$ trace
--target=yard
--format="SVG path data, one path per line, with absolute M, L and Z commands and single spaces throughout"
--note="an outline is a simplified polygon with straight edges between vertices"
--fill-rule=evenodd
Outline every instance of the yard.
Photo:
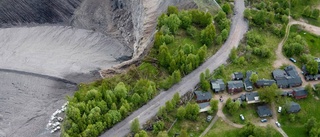
M 293 122 L 290 121 L 289 114 L 285 113 L 280 115 L 278 115 L 279 121 L 282 125 L 283 130 L 287 133 L 289 137 L 307 137 L 308 135 L 305 129 L 303 124 L 307 122 L 306 121 L 312 117 L 314 117 L 318 120 L 316 121 L 320 121 L 320 109 L 318 109 L 320 105 L 320 101 L 311 96 L 308 96 L 308 98 L 299 100 L 292 99 L 290 98 L 284 97 L 281 99 L 282 105 L 285 101 L 289 101 L 292 100 L 298 103 L 301 107 L 301 111 L 296 114 Z
M 236 113 L 232 115 L 227 111 L 226 107 L 223 108 L 223 112 L 231 122 L 241 124 L 245 124 L 246 122 L 250 122 L 255 123 L 260 122 L 261 118 L 260 119 L 257 113 L 257 107 L 260 105 L 256 104 L 248 104 L 246 108 L 240 107 L 238 111 L 234 112 Z M 240 119 L 240 114 L 244 114 L 243 115 L 245 119 L 244 121 Z
M 291 25 L 290 33 L 297 33 L 306 40 L 306 41 L 308 45 L 308 49 L 310 54 L 316 57 L 320 57 L 320 36 L 318 36 L 316 35 L 303 30 L 303 29 L 299 28 L 301 27 L 297 25 L 293 25 L 292 27 Z

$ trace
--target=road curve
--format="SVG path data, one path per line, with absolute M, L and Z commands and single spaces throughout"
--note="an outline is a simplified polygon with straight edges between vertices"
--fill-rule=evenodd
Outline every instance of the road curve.
M 132 119 L 138 118 L 141 124 L 146 122 L 154 116 L 155 116 L 160 107 L 164 105 L 166 101 L 171 100 L 172 96 L 177 92 L 181 95 L 183 95 L 189 91 L 193 90 L 195 86 L 199 83 L 199 77 L 200 73 L 205 71 L 207 68 L 211 72 L 217 68 L 221 65 L 227 61 L 230 52 L 232 48 L 238 46 L 241 39 L 248 29 L 248 25 L 247 21 L 243 17 L 243 12 L 245 8 L 244 0 L 235 0 L 235 6 L 234 10 L 237 14 L 232 18 L 232 22 L 230 34 L 227 40 L 223 46 L 217 51 L 217 53 L 208 59 L 204 63 L 191 73 L 184 77 L 180 82 L 176 84 L 168 90 L 164 92 L 162 92 L 157 96 L 139 109 L 135 111 L 129 116 L 125 119 L 101 135 L 103 137 L 122 137 L 126 135 L 130 132 L 130 127 Z

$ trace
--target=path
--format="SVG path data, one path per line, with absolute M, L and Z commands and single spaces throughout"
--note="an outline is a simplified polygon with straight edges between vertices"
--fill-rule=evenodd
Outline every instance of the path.
M 238 13 L 232 18 L 232 22 L 230 34 L 227 40 L 223 46 L 218 50 L 216 54 L 211 57 L 194 71 L 183 78 L 180 82 L 176 84 L 168 90 L 164 92 L 162 92 L 157 96 L 139 109 L 135 111 L 129 116 L 125 119 L 114 126 L 103 134 L 101 136 L 105 137 L 109 136 L 116 137 L 121 137 L 127 135 L 130 131 L 130 124 L 133 119 L 138 118 L 140 123 L 140 124 L 145 123 L 155 115 L 161 106 L 165 105 L 165 102 L 171 99 L 177 91 L 180 95 L 183 95 L 189 91 L 194 90 L 194 88 L 199 82 L 199 75 L 207 69 L 211 72 L 217 68 L 224 63 L 225 63 L 228 58 L 230 52 L 232 48 L 238 46 L 238 45 L 244 34 L 248 29 L 248 23 L 244 20 L 243 16 L 243 12 L 245 8 L 244 0 L 236 0 L 234 10 Z
M 205 132 L 204 130 L 200 136 L 201 137 L 205 136 L 207 133 L 212 127 L 218 119 L 219 118 L 218 115 L 216 115 L 213 120 L 212 120 L 210 124 L 205 130 Z

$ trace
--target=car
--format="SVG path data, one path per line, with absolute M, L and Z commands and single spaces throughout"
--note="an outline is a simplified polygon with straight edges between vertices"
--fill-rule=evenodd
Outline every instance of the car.
M 279 122 L 277 121 L 275 122 L 276 126 L 280 128 L 281 126 Z
M 260 121 L 263 123 L 267 122 L 267 119 L 261 119 Z
M 244 122 L 245 119 L 243 115 L 244 114 L 240 114 L 241 121 L 242 119 Z
M 282 109 L 282 107 L 280 105 L 278 108 L 278 113 L 281 113 Z
M 290 58 L 288 59 L 294 63 L 298 62 L 293 58 Z
M 213 117 L 210 115 L 208 116 L 207 117 L 207 122 L 210 122 L 211 121 Z

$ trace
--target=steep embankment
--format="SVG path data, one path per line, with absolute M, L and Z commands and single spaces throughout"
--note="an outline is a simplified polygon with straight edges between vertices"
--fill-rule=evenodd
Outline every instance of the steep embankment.
M 60 80 L 54 77 L 66 79 L 74 82 L 89 81 L 97 75 L 91 71 L 101 69 L 105 69 L 128 59 L 133 55 L 135 61 L 141 55 L 151 42 L 155 31 L 157 16 L 167 9 L 167 5 L 184 4 L 189 1 L 177 0 L 0 0 L 0 77 L 4 80 L 0 80 L 0 122 L 0 137 L 4 137 L 8 136 L 13 137 L 59 136 L 59 134 L 51 134 L 45 127 L 52 113 L 64 103 L 66 95 L 71 95 L 76 88 L 65 80 Z M 130 63 L 130 61 L 123 63 L 125 64 Z

